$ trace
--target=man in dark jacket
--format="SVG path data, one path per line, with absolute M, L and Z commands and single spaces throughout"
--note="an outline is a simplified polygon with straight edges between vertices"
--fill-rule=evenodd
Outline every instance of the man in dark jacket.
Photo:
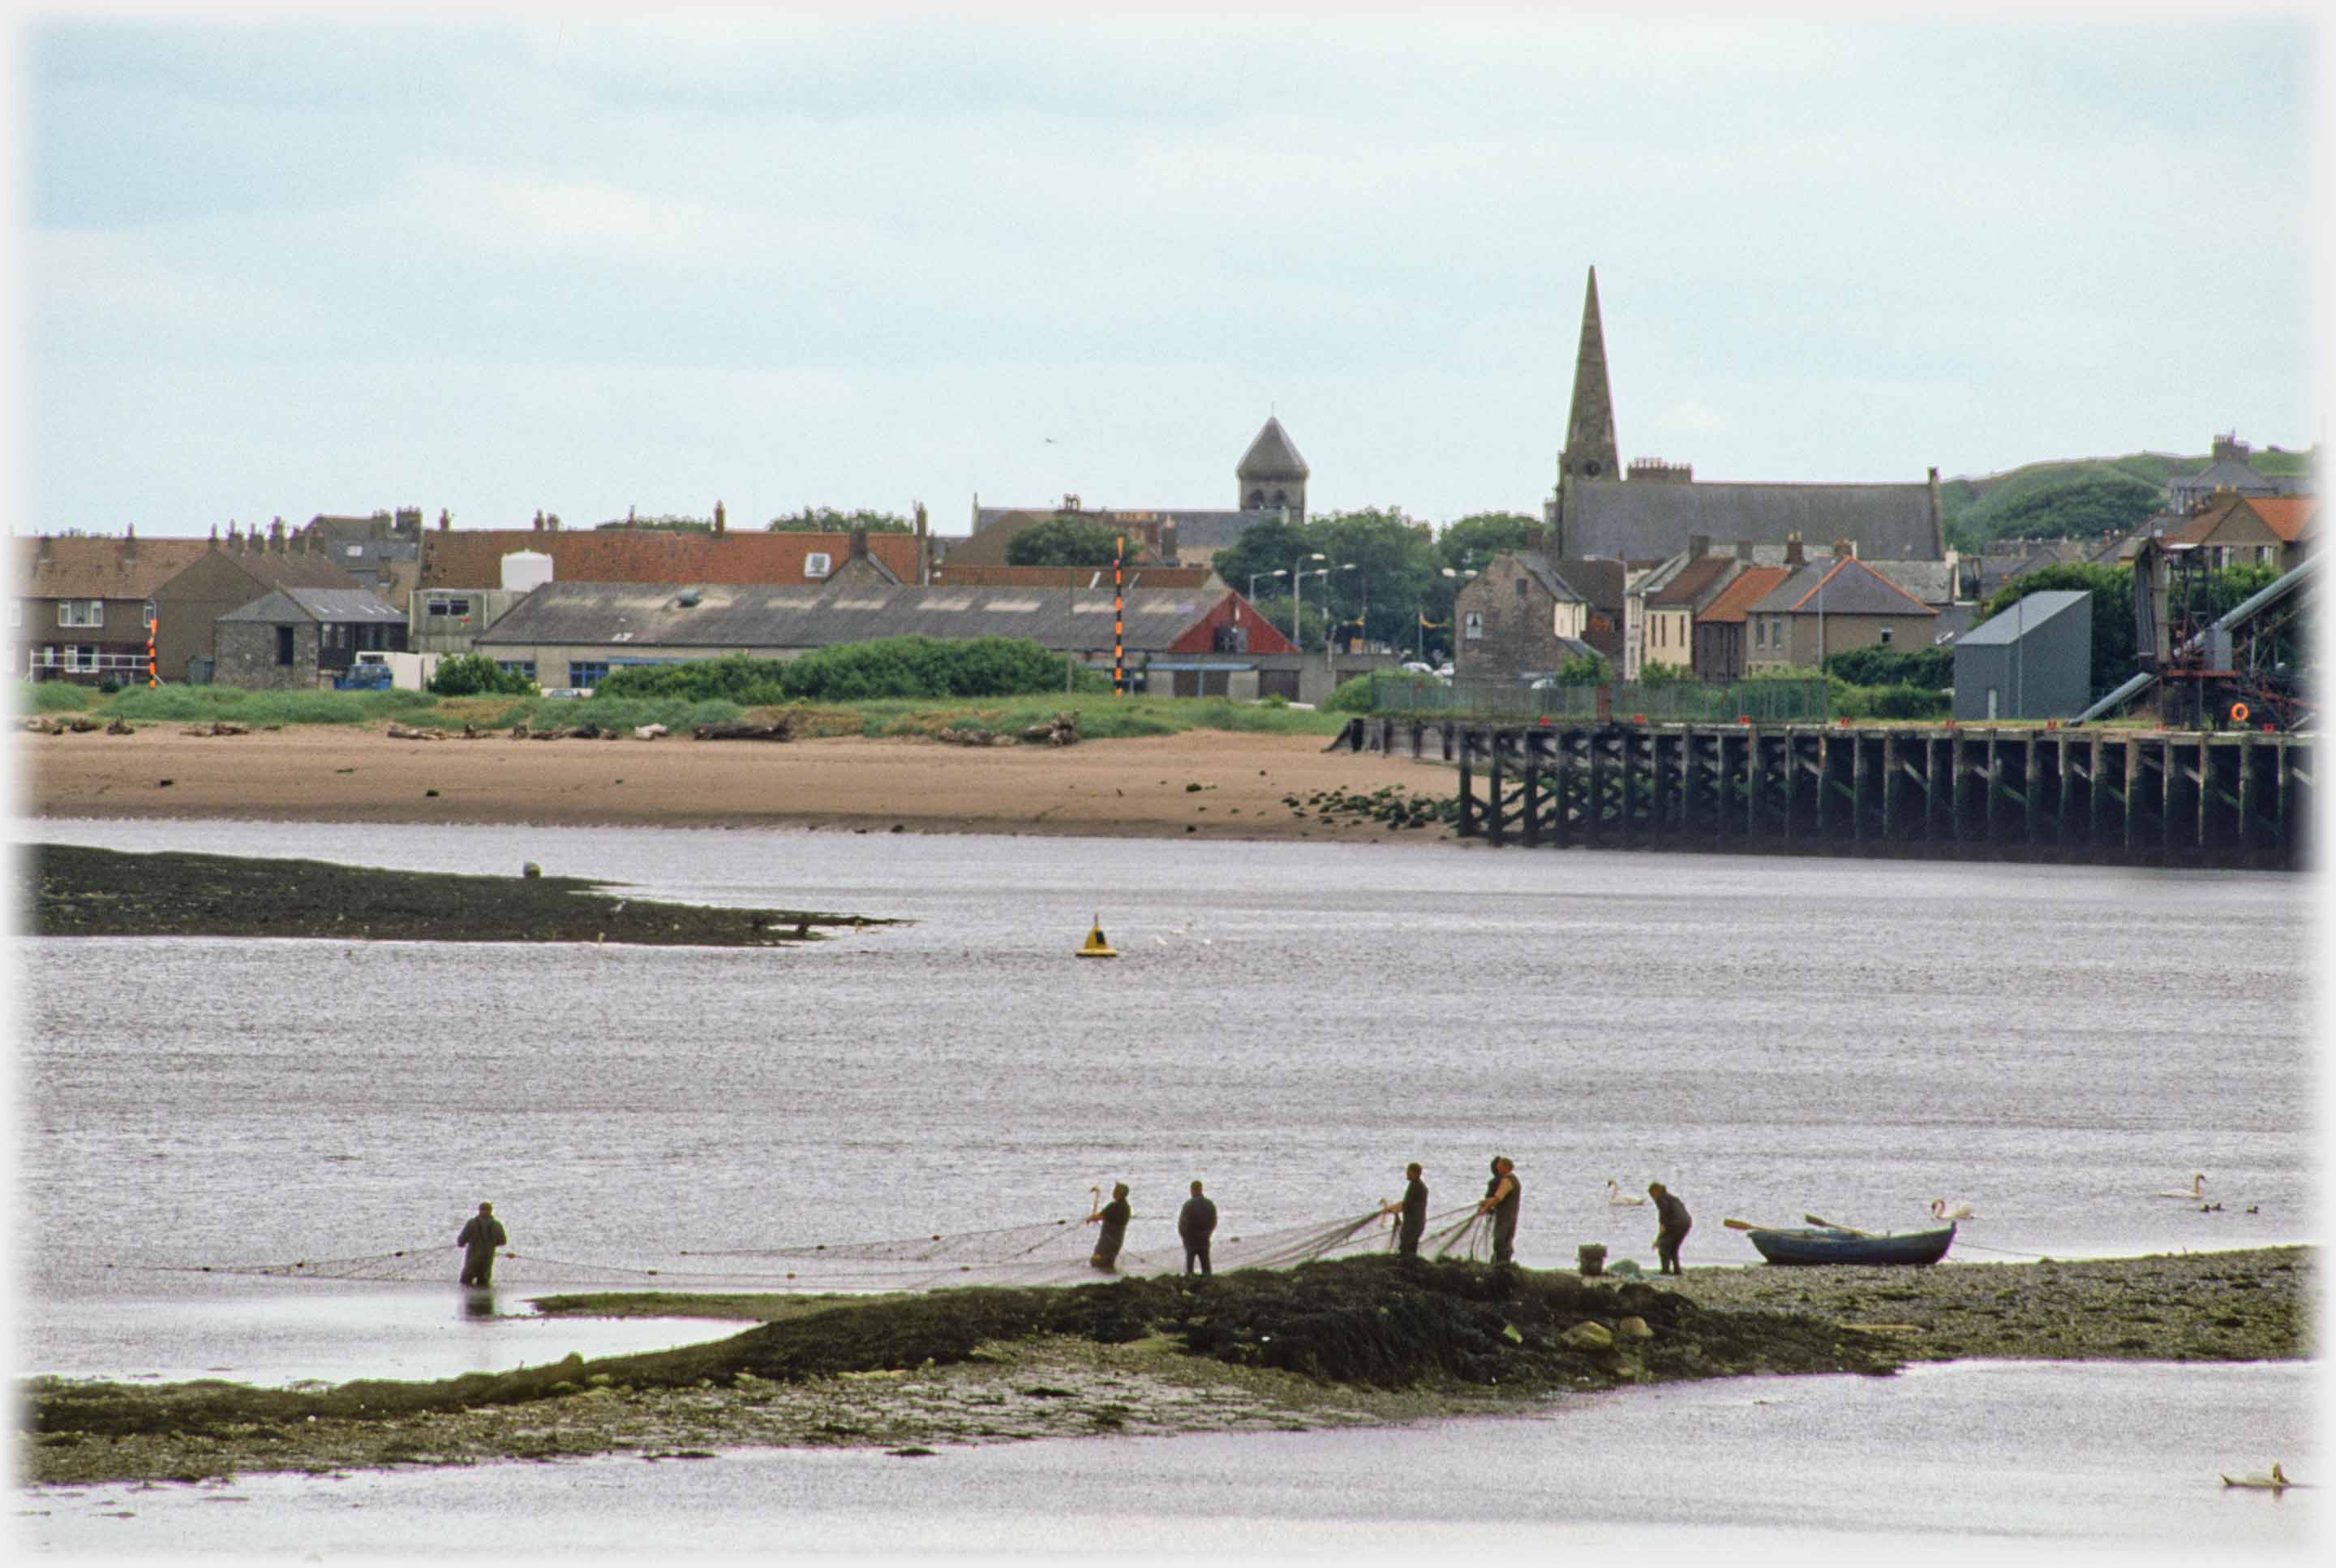
M 1493 1217 L 1493 1261 L 1496 1265 L 1513 1262 L 1514 1244 L 1521 1203 L 1521 1184 L 1514 1174 L 1514 1163 L 1506 1157 L 1495 1157 L 1491 1163 L 1492 1174 L 1484 1199 L 1480 1203 L 1480 1212 L 1489 1212 Z
M 1178 1225 L 1185 1251 L 1185 1273 L 1191 1276 L 1197 1260 L 1199 1272 L 1203 1276 L 1211 1275 L 1211 1239 L 1218 1222 L 1217 1210 L 1212 1202 L 1202 1195 L 1203 1183 L 1195 1179 L 1191 1184 L 1191 1196 L 1180 1212 Z
M 1100 1206 L 1087 1217 L 1086 1223 L 1100 1223 L 1097 1243 L 1090 1258 L 1091 1267 L 1102 1271 L 1116 1272 L 1116 1259 L 1122 1248 L 1132 1211 L 1128 1200 L 1130 1189 L 1125 1183 L 1114 1183 L 1113 1201 L 1108 1204 Z
M 1679 1275 L 1682 1271 L 1679 1257 L 1679 1247 L 1691 1228 L 1691 1217 L 1682 1201 L 1668 1190 L 1662 1183 L 1650 1183 L 1648 1192 L 1656 1205 L 1659 1226 L 1655 1242 L 1659 1256 L 1660 1272 Z
M 1428 1191 L 1422 1179 L 1423 1167 L 1416 1162 L 1406 1165 L 1406 1191 L 1399 1205 L 1383 1204 L 1382 1212 L 1399 1214 L 1397 1251 L 1400 1256 L 1416 1257 L 1426 1224 Z
M 490 1285 L 497 1248 L 507 1243 L 508 1238 L 504 1227 L 494 1218 L 491 1203 L 482 1202 L 476 1215 L 467 1221 L 458 1236 L 457 1244 L 467 1248 L 460 1281 L 462 1285 L 484 1287 Z

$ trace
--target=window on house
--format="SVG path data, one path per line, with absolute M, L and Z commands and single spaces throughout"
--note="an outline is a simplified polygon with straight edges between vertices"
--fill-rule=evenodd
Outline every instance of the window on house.
M 440 598 L 428 600 L 425 609 L 426 616 L 433 618 L 467 618 L 471 612 L 470 600 L 466 598 Z
M 533 659 L 524 660 L 497 660 L 497 668 L 508 674 L 516 674 L 531 682 L 536 680 L 537 665 Z
M 832 566 L 830 554 L 825 552 L 811 552 L 806 555 L 804 562 L 804 576 L 808 579 L 822 579 L 831 573 Z
M 1472 610 L 1465 613 L 1464 629 L 1465 637 L 1469 639 L 1478 639 L 1484 636 L 1484 617 L 1481 611 Z
M 1880 627 L 1878 635 L 1879 646 L 1887 647 L 1892 645 L 1893 638 L 1893 628 L 1887 626 Z
M 290 667 L 294 662 L 294 628 L 289 626 L 279 626 L 275 628 L 276 638 L 276 664 L 279 667 Z
M 143 603 L 141 624 L 150 627 L 156 623 L 158 617 L 158 608 L 155 601 L 149 599 Z
M 58 601 L 58 625 L 65 627 L 102 628 L 103 624 L 103 602 L 102 599 L 62 599 Z
M 1515 579 L 1515 591 L 1518 598 L 1522 599 L 1528 596 L 1528 587 L 1527 580 L 1522 577 Z
M 99 666 L 99 648 L 94 645 L 73 645 L 67 648 L 67 667 L 72 670 L 85 671 L 95 671 Z
M 590 661 L 570 660 L 568 667 L 569 687 L 579 688 L 595 688 L 607 679 L 610 667 L 607 660 Z

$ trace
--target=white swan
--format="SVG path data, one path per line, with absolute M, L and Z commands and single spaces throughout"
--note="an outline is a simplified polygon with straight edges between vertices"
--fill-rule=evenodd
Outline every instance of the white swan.
M 2203 1174 L 2195 1174 L 2192 1189 L 2163 1191 L 2155 1195 L 2163 1198 L 2185 1199 L 2195 1201 L 2204 1199 L 2204 1185 L 2205 1179 Z
M 1607 1183 L 1609 1203 L 1612 1206 L 1643 1206 L 1649 1201 L 1644 1195 L 1630 1195 L 1622 1193 L 1617 1182 L 1610 1178 Z
M 2264 1489 L 2276 1491 L 2300 1485 L 2285 1477 L 2280 1463 L 2274 1462 L 2268 1475 L 2252 1475 L 2234 1478 L 2227 1475 L 2221 1475 L 2224 1486 Z
M 1971 1204 L 1967 1201 L 1950 1205 L 1945 1199 L 1933 1199 L 1930 1206 L 1934 1218 L 1945 1222 L 1956 1222 L 1977 1217 Z

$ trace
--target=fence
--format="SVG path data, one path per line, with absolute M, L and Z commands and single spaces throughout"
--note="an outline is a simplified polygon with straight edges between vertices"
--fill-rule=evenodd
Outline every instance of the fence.
M 1824 721 L 1828 716 L 1828 683 L 1822 679 L 1771 679 L 1729 684 L 1681 681 L 1529 687 L 1520 683 L 1455 681 L 1448 683 L 1415 674 L 1375 670 L 1370 676 L 1368 712 L 1406 716 L 1464 716 L 1531 720 L 1542 718 L 1601 722 L 1638 717 L 1652 722 Z

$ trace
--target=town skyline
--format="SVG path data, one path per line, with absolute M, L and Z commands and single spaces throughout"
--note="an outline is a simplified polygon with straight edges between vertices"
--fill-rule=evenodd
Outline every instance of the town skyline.
M 1584 276 L 1598 268 L 1621 455 L 1692 463 L 1698 480 L 1901 483 L 2140 450 L 2203 454 L 2215 432 L 2295 451 L 2322 440 L 2325 404 L 2312 350 L 2312 29 L 2271 14 L 2216 26 L 1632 24 L 1486 17 L 1434 29 L 1384 19 L 1323 29 L 1300 17 L 1084 27 L 953 18 L 915 30 L 732 18 L 633 29 L 545 21 L 405 26 L 49 24 L 27 30 L 23 530 L 180 535 L 410 505 L 468 529 L 725 510 L 739 529 L 808 506 L 930 511 L 936 532 L 962 532 L 971 505 L 1231 506 L 1234 461 L 1264 418 L 1279 417 L 1312 468 L 1312 511 L 1395 506 L 1426 521 L 1539 509 L 1555 483 Z M 2196 212 L 2243 211 L 2247 245 Z

